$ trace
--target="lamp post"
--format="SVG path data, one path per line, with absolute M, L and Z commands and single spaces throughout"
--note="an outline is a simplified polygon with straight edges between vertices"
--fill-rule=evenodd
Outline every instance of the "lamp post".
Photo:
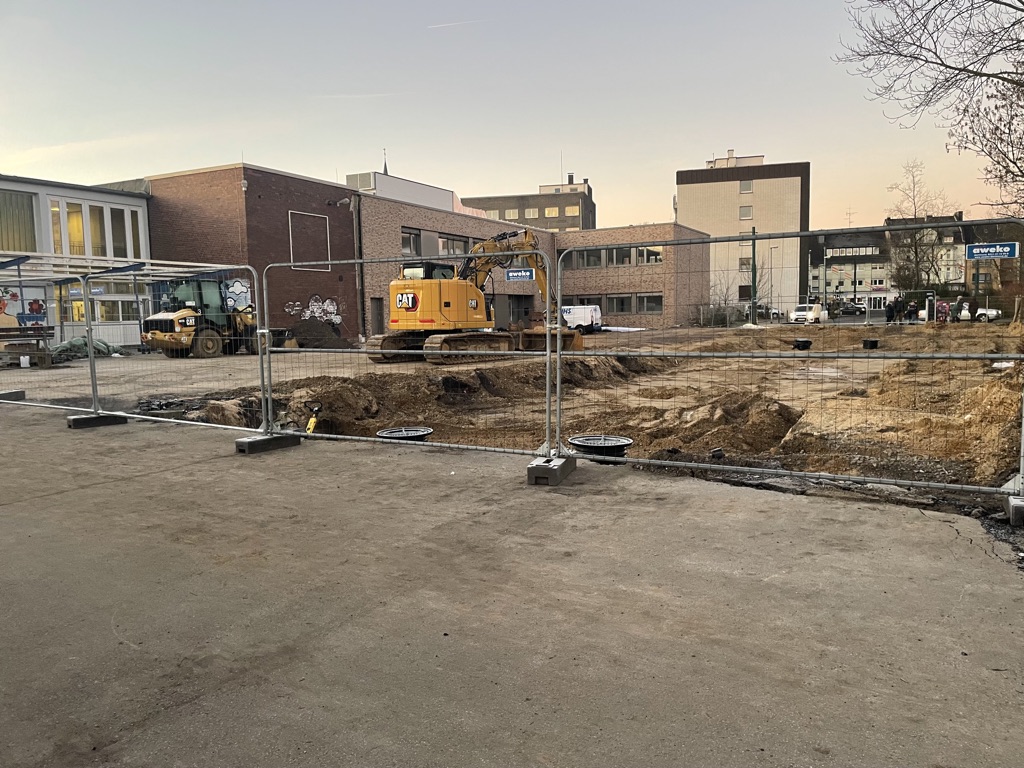
M 768 306 L 769 320 L 771 320 L 771 316 L 774 306 L 773 282 L 774 268 L 774 251 L 778 249 L 779 245 L 773 245 L 769 247 L 768 276 L 769 282 L 768 289 L 769 297 Z

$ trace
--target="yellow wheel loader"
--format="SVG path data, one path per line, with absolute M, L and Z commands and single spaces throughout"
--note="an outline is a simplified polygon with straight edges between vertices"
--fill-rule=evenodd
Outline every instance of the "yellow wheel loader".
M 209 358 L 237 352 L 244 348 L 254 354 L 258 353 L 256 332 L 257 321 L 254 307 L 242 293 L 242 307 L 229 289 L 238 287 L 230 283 L 211 280 L 191 279 L 176 283 L 164 301 L 162 311 L 144 319 L 141 341 L 149 347 L 163 351 L 167 357 L 183 358 L 191 354 L 197 358 Z

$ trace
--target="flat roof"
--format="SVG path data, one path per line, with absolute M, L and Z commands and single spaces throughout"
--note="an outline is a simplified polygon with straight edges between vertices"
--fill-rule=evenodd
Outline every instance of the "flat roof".
M 74 190 L 95 192 L 99 191 L 110 194 L 136 198 L 148 199 L 150 195 L 138 192 L 130 192 L 108 187 L 101 185 L 83 185 L 64 182 L 0 174 L 0 181 L 9 181 L 34 185 L 42 185 Z

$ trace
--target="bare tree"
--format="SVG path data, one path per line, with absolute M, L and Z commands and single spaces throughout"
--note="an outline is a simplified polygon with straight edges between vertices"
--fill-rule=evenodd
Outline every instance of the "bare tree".
M 1024 88 L 997 83 L 986 88 L 984 100 L 967 103 L 961 110 L 959 118 L 952 125 L 950 135 L 958 149 L 973 151 L 987 161 L 983 173 L 986 181 L 998 190 L 997 199 L 989 202 L 997 214 L 1016 217 L 1024 216 Z
M 894 286 L 901 290 L 917 290 L 941 282 L 940 251 L 937 247 L 939 232 L 935 229 L 894 231 L 891 235 L 891 256 L 890 279 Z M 903 165 L 903 179 L 888 186 L 888 191 L 896 195 L 886 223 L 926 223 L 930 218 L 948 216 L 954 207 L 943 190 L 933 190 L 927 186 L 924 176 L 924 163 L 913 158 Z
M 859 40 L 844 46 L 846 52 L 838 60 L 853 66 L 853 72 L 870 79 L 873 97 L 899 106 L 898 120 L 916 122 L 928 111 L 938 116 L 950 130 L 953 147 L 976 152 L 986 160 L 985 180 L 999 189 L 997 204 L 1024 204 L 1024 171 L 1020 164 L 1022 136 L 1019 120 L 1009 126 L 1003 118 L 1015 114 L 1024 99 L 1024 0 L 847 0 L 849 17 Z

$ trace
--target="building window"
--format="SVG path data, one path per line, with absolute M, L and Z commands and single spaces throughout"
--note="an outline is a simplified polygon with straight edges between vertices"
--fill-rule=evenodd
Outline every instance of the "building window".
M 752 295 L 751 285 L 738 285 L 738 300 L 741 302 L 750 302 Z
M 662 246 L 655 246 L 653 247 L 639 247 L 636 249 L 637 253 L 637 264 L 657 264 L 662 263 Z
M 35 206 L 35 194 L 10 191 L 0 191 L 0 251 L 29 252 L 36 252 L 36 234 L 34 218 Z
M 104 223 L 104 210 L 101 206 L 89 205 L 89 217 L 91 240 L 91 253 L 93 257 L 107 257 L 106 238 Z
M 83 256 L 89 254 L 100 257 L 111 256 L 118 259 L 143 259 L 143 249 L 139 209 L 122 206 L 95 205 L 69 201 L 62 198 L 48 198 L 50 213 L 50 227 L 53 253 L 62 255 Z
M 601 296 L 579 296 L 577 300 L 578 305 L 585 305 L 596 306 L 602 309 L 605 307 Z
M 751 271 L 752 259 L 751 257 L 740 257 L 739 260 L 738 268 L 740 271 L 749 272 Z
M 525 215 L 524 218 L 529 219 L 535 219 L 539 217 L 539 210 L 536 208 L 527 208 L 524 212 Z
M 544 210 L 544 216 L 547 218 L 555 218 L 559 217 L 559 209 L 556 205 L 556 207 L 546 207 Z
M 740 189 L 740 193 L 753 193 L 753 180 L 740 180 L 739 185 Z
M 487 218 L 495 220 L 499 219 L 499 210 L 486 210 L 486 216 Z
M 438 252 L 440 256 L 454 256 L 465 255 L 468 251 L 468 240 L 465 238 L 460 238 L 448 235 L 441 234 L 438 239 Z
M 85 242 L 83 208 L 82 204 L 78 203 L 68 202 L 66 205 L 68 241 L 69 255 L 86 255 Z
M 402 239 L 401 252 L 403 256 L 419 256 L 422 254 L 421 241 L 421 234 L 419 230 L 409 229 L 403 228 L 401 235 Z
M 578 205 L 574 206 L 565 206 L 565 216 L 579 216 L 580 212 L 580 209 Z
M 506 209 L 504 212 L 504 218 L 507 220 L 513 220 L 519 218 L 519 213 L 518 209 Z
M 566 227 L 563 231 L 567 232 L 574 231 L 580 231 L 580 227 Z
M 742 220 L 753 220 L 753 206 L 739 206 L 739 218 Z
M 632 263 L 632 248 L 626 247 L 609 249 L 609 265 L 628 265 Z
M 637 295 L 637 312 L 643 314 L 659 314 L 663 312 L 663 297 L 661 294 Z
M 58 254 L 63 254 L 62 224 L 60 200 L 50 198 L 49 203 L 51 214 L 51 223 L 53 242 L 53 253 Z M 2 244 L 0 244 L 0 249 L 2 249 Z
M 628 314 L 633 312 L 633 306 L 632 295 L 611 295 L 607 297 L 607 312 L 610 314 Z
M 599 268 L 603 266 L 603 251 L 600 249 L 593 249 L 582 252 L 581 257 L 581 265 L 585 268 Z

